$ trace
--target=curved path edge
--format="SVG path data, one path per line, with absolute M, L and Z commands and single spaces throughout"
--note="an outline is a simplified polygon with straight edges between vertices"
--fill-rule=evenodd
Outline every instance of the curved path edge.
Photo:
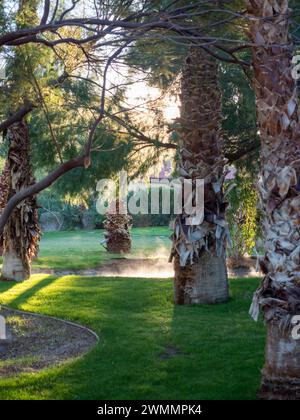
M 70 321 L 66 320 L 53 316 L 37 313 L 26 311 L 21 310 L 1 304 L 0 305 L 0 309 L 1 307 L 9 311 L 13 311 L 22 315 L 28 315 L 39 318 L 50 319 L 55 320 L 74 327 L 78 328 L 87 332 L 91 334 L 96 338 L 97 342 L 101 341 L 97 333 L 91 329 L 80 324 Z

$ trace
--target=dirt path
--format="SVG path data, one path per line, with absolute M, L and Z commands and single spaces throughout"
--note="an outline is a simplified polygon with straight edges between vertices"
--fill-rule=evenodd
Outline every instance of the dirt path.
M 39 371 L 47 367 L 57 365 L 72 360 L 89 352 L 98 341 L 97 335 L 92 331 L 79 325 L 58 319 L 9 309 L 2 306 L 0 314 L 6 321 L 6 340 L 0 340 L 0 376 L 11 376 L 19 373 L 34 372 Z
M 105 263 L 101 266 L 95 269 L 75 270 L 68 270 L 60 271 L 40 269 L 41 270 L 33 269 L 33 273 L 44 273 L 53 274 L 59 276 L 71 275 L 90 276 L 115 277 L 129 277 L 152 278 L 171 278 L 174 274 L 173 265 L 169 263 L 167 258 L 118 258 Z M 256 272 L 256 261 L 250 258 L 242 262 L 244 266 L 237 268 L 228 267 L 228 273 L 229 277 L 256 277 L 260 276 L 260 273 Z

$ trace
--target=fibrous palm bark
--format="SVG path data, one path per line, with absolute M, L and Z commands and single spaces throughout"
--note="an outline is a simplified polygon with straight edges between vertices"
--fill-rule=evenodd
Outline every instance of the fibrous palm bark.
M 187 58 L 182 74 L 181 85 L 181 115 L 179 120 L 180 126 L 179 133 L 181 140 L 179 172 L 182 179 L 191 179 L 194 185 L 197 179 L 205 180 L 204 193 L 204 201 L 205 213 L 203 222 L 197 225 L 188 226 L 186 222 L 188 216 L 183 207 L 183 214 L 177 217 L 175 221 L 171 259 L 174 257 L 175 276 L 175 304 L 210 303 L 225 302 L 228 298 L 228 284 L 226 264 L 226 242 L 229 237 L 228 227 L 225 218 L 226 205 L 224 201 L 223 189 L 225 160 L 222 151 L 221 133 L 222 114 L 221 93 L 218 82 L 218 66 L 215 60 L 199 48 L 192 47 Z M 195 196 L 195 187 L 192 192 Z
M 25 280 L 30 277 L 31 269 L 31 260 L 37 255 L 40 236 L 40 230 L 38 220 L 36 197 L 33 196 L 20 203 L 14 210 L 8 222 L 5 227 L 3 237 L 3 247 L 4 245 L 3 258 L 2 277 L 12 280 L 19 281 Z M 8 199 L 21 190 L 34 183 L 34 179 L 30 162 L 30 144 L 27 124 L 24 120 L 13 124 L 9 129 L 7 135 L 9 142 L 8 163 L 10 186 L 9 184 Z
M 266 346 L 265 361 L 260 396 L 265 399 L 300 399 L 300 342 L 293 339 L 291 332 L 293 315 L 300 315 L 300 182 L 300 130 L 297 100 L 297 85 L 292 76 L 292 66 L 293 46 L 289 37 L 289 9 L 287 0 L 247 0 L 248 12 L 251 18 L 250 29 L 251 39 L 257 46 L 253 48 L 254 85 L 257 101 L 257 114 L 261 139 L 261 171 L 259 185 L 263 215 L 263 225 L 265 240 L 265 255 L 259 262 L 265 275 L 261 285 L 255 294 L 250 312 L 254 319 L 258 318 L 259 308 L 262 309 L 268 332 Z
M 2 173 L 0 177 L 0 215 L 6 206 L 9 190 L 9 183 L 10 185 L 9 178 L 9 170 L 8 163 L 6 160 Z M 0 255 L 2 255 L 3 251 L 3 235 L 0 235 Z
M 116 253 L 125 253 L 130 252 L 131 248 L 131 239 L 130 230 L 132 219 L 130 215 L 126 214 L 121 214 L 120 209 L 119 201 L 116 201 L 116 207 L 115 212 L 109 212 L 106 214 L 106 218 L 104 222 L 105 234 L 105 238 L 102 242 L 105 247 L 109 252 Z

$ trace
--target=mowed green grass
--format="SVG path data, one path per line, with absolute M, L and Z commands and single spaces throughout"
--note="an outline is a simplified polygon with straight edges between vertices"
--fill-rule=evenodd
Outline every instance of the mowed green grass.
M 264 329 L 261 323 L 255 323 L 249 318 L 248 311 L 253 292 L 259 282 L 255 279 L 231 280 L 231 297 L 228 304 L 195 306 L 174 306 L 172 281 L 164 279 L 114 278 L 67 276 L 62 277 L 39 274 L 32 276 L 30 280 L 20 284 L 0 282 L 0 303 L 24 310 L 51 315 L 78 322 L 95 330 L 101 338 L 99 344 L 87 355 L 67 364 L 37 373 L 30 373 L 8 378 L 0 378 L 0 399 L 254 399 L 259 385 L 261 367 L 263 363 Z M 95 268 L 116 255 L 106 253 L 99 243 L 103 235 L 102 231 L 87 231 L 48 233 L 43 236 L 39 257 L 35 262 L 35 267 L 61 270 Z M 168 228 L 141 228 L 132 230 L 133 244 L 131 258 L 159 257 L 168 253 L 170 245 Z M 175 349 L 176 354 L 168 358 L 164 356 L 166 349 Z
M 101 338 L 99 344 L 87 355 L 67 364 L 37 373 L 30 373 L 15 377 L 0 379 L 0 399 L 7 399 L 255 399 L 260 379 L 260 370 L 263 364 L 264 330 L 262 323 L 255 323 L 249 318 L 248 311 L 253 292 L 258 284 L 258 279 L 246 279 L 232 280 L 230 284 L 231 296 L 229 304 L 207 305 L 173 306 L 172 280 L 129 278 L 85 278 L 77 276 L 56 277 L 39 273 L 21 284 L 0 282 L 0 302 L 15 308 L 51 315 L 78 322 L 95 330 Z M 176 348 L 179 354 L 165 359 L 160 357 L 168 347 Z
M 114 258 L 130 257 L 133 258 L 147 258 L 147 257 L 167 255 L 171 246 L 171 242 L 169 238 L 171 232 L 168 227 L 132 228 L 132 234 L 133 244 L 131 253 L 119 255 L 108 253 L 100 243 L 104 236 L 104 230 L 50 232 L 44 233 L 41 240 L 39 256 L 33 263 L 33 268 L 44 269 L 53 269 L 58 271 L 69 270 L 92 269 L 101 266 L 104 262 Z M 2 257 L 0 261 L 2 264 Z

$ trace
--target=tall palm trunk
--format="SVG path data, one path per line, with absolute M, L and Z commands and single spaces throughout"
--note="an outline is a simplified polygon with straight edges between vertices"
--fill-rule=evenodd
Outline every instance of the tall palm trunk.
M 257 101 L 257 113 L 261 138 L 261 169 L 259 185 L 263 215 L 263 223 L 265 242 L 265 254 L 260 263 L 265 276 L 260 287 L 255 294 L 250 312 L 256 320 L 261 307 L 268 328 L 264 368 L 260 396 L 265 399 L 300 399 L 300 342 L 293 339 L 291 333 L 292 316 L 300 313 L 300 232 L 299 228 L 300 214 L 300 130 L 297 100 L 297 83 L 292 77 L 292 60 L 293 48 L 289 36 L 288 13 L 288 0 L 247 0 L 248 14 L 253 18 L 250 25 L 251 38 L 258 46 L 253 48 L 254 84 Z
M 37 255 L 40 232 L 38 221 L 36 197 L 30 197 L 19 204 L 15 209 L 5 227 L 3 235 L 4 240 L 4 244 L 2 276 L 7 279 L 18 281 L 27 280 L 30 276 L 32 258 Z M 34 180 L 30 163 L 30 146 L 28 128 L 26 123 L 24 121 L 13 124 L 9 129 L 7 135 L 9 141 L 8 164 L 10 175 L 10 182 L 8 196 L 9 198 L 22 189 L 32 184 Z
M 205 179 L 204 193 L 205 217 L 203 222 L 189 227 L 186 220 L 188 216 L 184 208 L 182 215 L 175 220 L 171 260 L 174 256 L 175 279 L 174 284 L 176 304 L 208 303 L 225 302 L 228 298 L 228 284 L 226 264 L 226 241 L 229 236 L 228 228 L 225 218 L 225 204 L 223 200 L 223 191 L 224 169 L 225 160 L 223 155 L 220 135 L 222 119 L 221 93 L 218 82 L 218 66 L 216 61 L 199 48 L 192 47 L 187 58 L 182 74 L 181 87 L 181 112 L 179 133 L 181 138 L 181 142 L 179 172 L 183 179 L 191 179 L 194 185 L 197 179 Z
M 6 207 L 9 190 L 9 183 L 10 185 L 9 178 L 9 168 L 8 163 L 6 160 L 4 168 L 0 177 L 0 215 L 1 215 L 5 207 Z M 0 235 L 0 254 L 2 257 L 3 251 L 3 235 Z

